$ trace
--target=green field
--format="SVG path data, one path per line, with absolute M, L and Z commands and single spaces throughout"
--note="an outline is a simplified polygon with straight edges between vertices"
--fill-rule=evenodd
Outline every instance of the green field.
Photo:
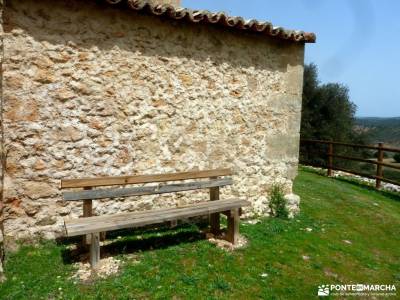
M 316 298 L 318 284 L 360 283 L 371 284 L 396 284 L 400 297 L 400 195 L 375 191 L 365 186 L 341 180 L 324 177 L 303 168 L 295 183 L 295 192 L 301 196 L 301 214 L 293 220 L 265 219 L 256 225 L 242 224 L 241 231 L 250 242 L 246 248 L 231 253 L 217 248 L 201 237 L 194 225 L 183 226 L 173 230 L 163 229 L 144 232 L 133 231 L 107 246 L 115 257 L 124 261 L 119 275 L 86 283 L 76 283 L 70 278 L 74 271 L 71 257 L 66 244 L 43 243 L 39 246 L 25 246 L 18 252 L 9 256 L 5 268 L 8 280 L 0 286 L 0 299 L 296 299 L 309 299 Z M 140 234 L 143 239 L 138 239 L 136 234 Z

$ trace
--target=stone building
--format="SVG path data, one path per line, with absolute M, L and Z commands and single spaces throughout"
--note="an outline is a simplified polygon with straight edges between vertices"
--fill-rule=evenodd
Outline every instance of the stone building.
M 2 35 L 1 116 L 3 165 L 1 182 L 3 189 L 1 206 L 5 240 L 28 239 L 37 237 L 52 238 L 62 234 L 62 219 L 67 216 L 76 217 L 82 213 L 81 203 L 71 204 L 63 202 L 59 187 L 61 178 L 71 178 L 158 173 L 227 167 L 235 171 L 235 186 L 223 190 L 222 197 L 242 197 L 250 200 L 254 205 L 247 213 L 268 213 L 268 192 L 275 183 L 283 186 L 293 213 L 298 209 L 298 198 L 292 195 L 292 182 L 297 174 L 304 51 L 305 43 L 316 41 L 314 34 L 283 29 L 266 23 L 202 11 L 194 11 L 178 7 L 180 1 L 167 1 L 175 6 L 140 0 L 81 1 L 77 0 L 13 0 L 4 2 L 2 9 Z M 95 214 L 141 210 L 203 199 L 208 196 L 206 191 L 202 194 L 188 192 L 179 196 L 145 197 L 134 200 L 95 203 Z

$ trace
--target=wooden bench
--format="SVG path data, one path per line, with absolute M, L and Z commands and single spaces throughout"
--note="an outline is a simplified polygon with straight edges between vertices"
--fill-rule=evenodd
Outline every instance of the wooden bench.
M 114 230 L 139 227 L 167 222 L 176 222 L 177 220 L 209 215 L 211 232 L 215 234 L 220 234 L 220 213 L 227 215 L 228 224 L 226 235 L 226 239 L 235 245 L 237 241 L 239 230 L 239 220 L 241 207 L 249 205 L 248 201 L 237 199 L 219 200 L 219 188 L 233 184 L 231 177 L 232 173 L 230 169 L 215 169 L 217 170 L 196 171 L 166 174 L 126 176 L 78 179 L 67 179 L 61 181 L 61 189 L 68 189 L 72 188 L 76 190 L 63 192 L 64 201 L 83 201 L 83 217 L 78 219 L 64 219 L 65 233 L 68 237 L 84 235 L 86 239 L 86 244 L 90 244 L 90 262 L 93 269 L 100 260 L 100 233 Z M 137 212 L 98 216 L 92 216 L 92 201 L 95 200 L 168 193 L 173 193 L 200 189 L 209 189 L 210 200 L 185 206 L 150 210 Z M 164 183 L 149 186 L 131 187 L 125 187 L 129 184 Z M 175 183 L 165 184 L 170 181 L 175 181 Z M 191 180 L 189 183 L 181 181 Z M 108 186 L 108 188 L 98 188 Z

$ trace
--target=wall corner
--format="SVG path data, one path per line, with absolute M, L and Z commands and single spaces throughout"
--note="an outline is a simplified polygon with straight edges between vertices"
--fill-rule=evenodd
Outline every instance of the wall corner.
M 3 189 L 5 166 L 4 141 L 3 118 L 3 67 L 4 49 L 3 38 L 4 40 L 3 22 L 3 18 L 4 0 L 0 0 L 0 282 L 3 282 L 5 279 L 3 267 L 3 263 L 5 255 L 4 248 L 4 238 L 3 231 L 4 233 L 3 220 Z

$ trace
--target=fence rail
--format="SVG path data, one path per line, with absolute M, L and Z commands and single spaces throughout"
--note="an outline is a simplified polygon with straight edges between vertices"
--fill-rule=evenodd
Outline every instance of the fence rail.
M 316 167 L 322 167 L 327 169 L 327 175 L 332 176 L 334 170 L 346 172 L 375 180 L 375 184 L 377 189 L 381 188 L 382 182 L 385 182 L 400 186 L 400 181 L 390 179 L 384 176 L 384 167 L 393 169 L 400 170 L 400 164 L 396 165 L 384 162 L 384 153 L 389 152 L 400 153 L 400 149 L 396 148 L 386 147 L 383 143 L 379 143 L 378 146 L 346 143 L 333 141 L 315 140 L 305 140 L 307 139 L 301 140 L 301 145 L 318 145 L 322 144 L 327 146 L 326 157 L 326 164 L 309 164 Z M 337 166 L 333 163 L 335 158 L 336 159 L 359 162 L 376 165 L 376 174 L 370 174 Z M 335 150 L 336 146 L 343 146 L 343 147 L 373 150 L 377 150 L 377 159 L 369 159 L 358 157 L 345 155 L 335 154 Z

